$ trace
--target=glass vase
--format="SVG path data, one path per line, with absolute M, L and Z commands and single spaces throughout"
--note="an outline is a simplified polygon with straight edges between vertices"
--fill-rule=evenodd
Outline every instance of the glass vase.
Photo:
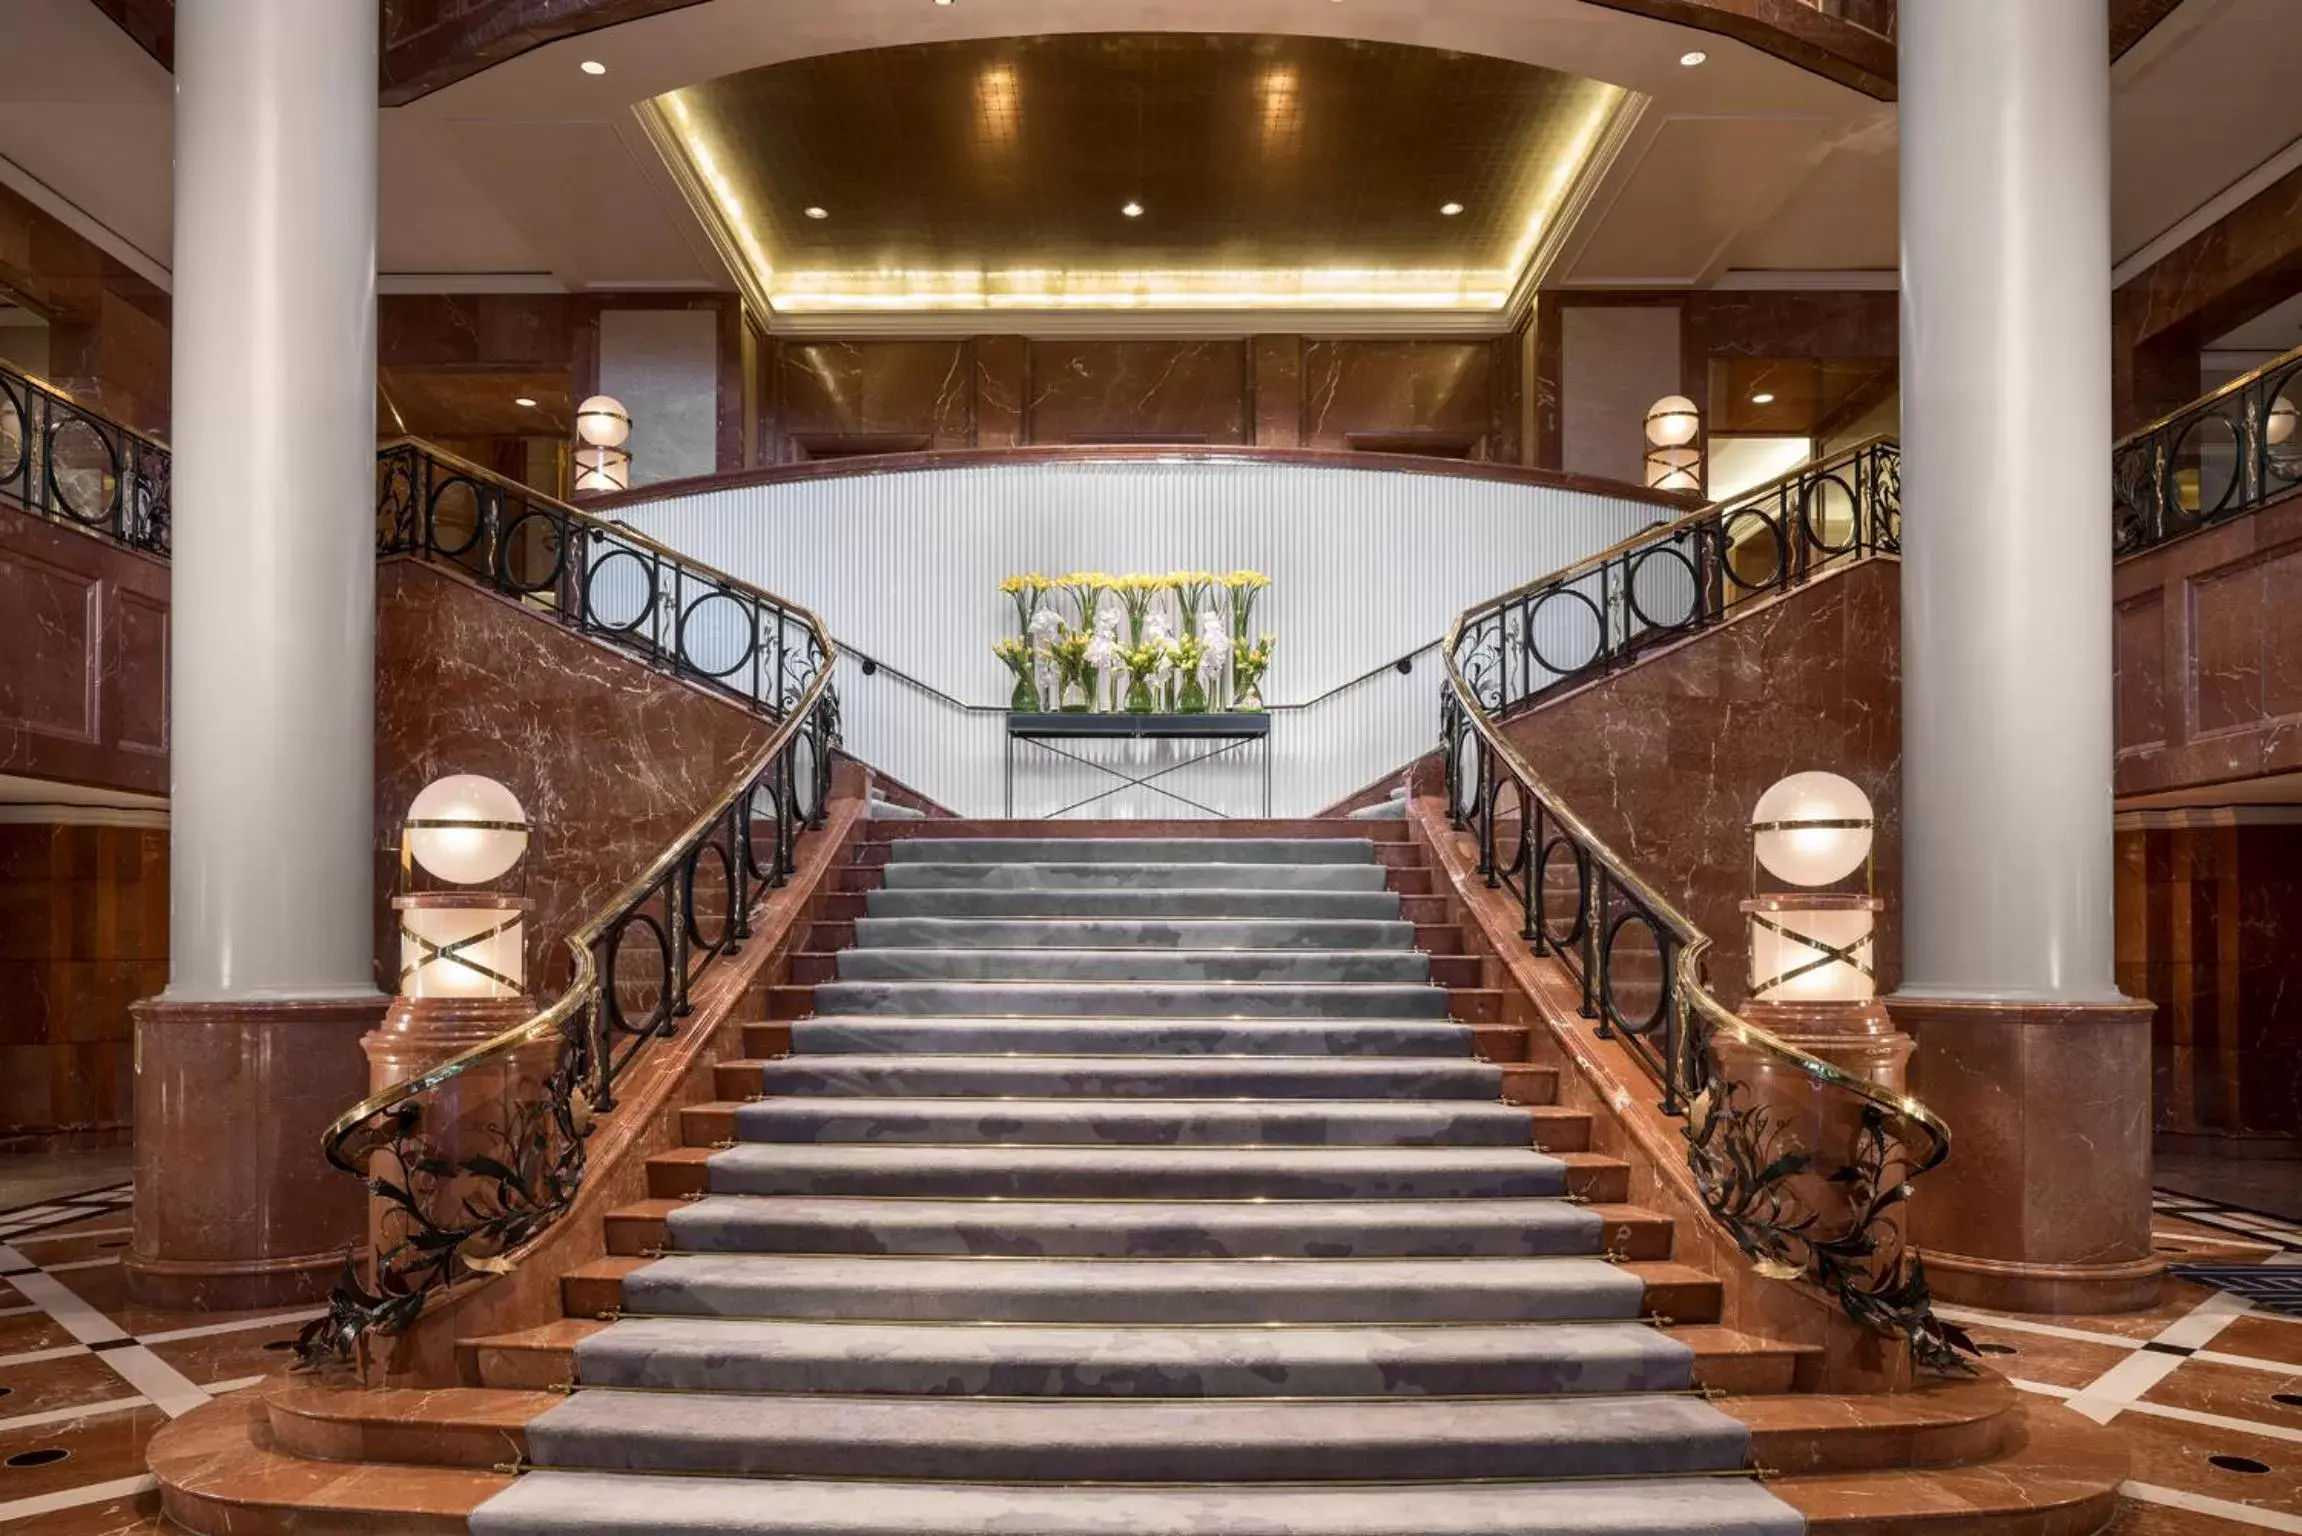
M 1026 671 L 1017 674 L 1015 685 L 1011 696 L 1010 710 L 1017 713 L 1037 713 L 1042 709 L 1037 687 L 1030 673 Z
M 1199 713 L 1206 712 L 1208 705 L 1206 693 L 1199 675 L 1195 672 L 1186 676 L 1182 682 L 1178 707 L 1180 713 Z
M 1233 709 L 1240 712 L 1261 712 L 1265 706 L 1260 691 L 1260 676 L 1252 676 L 1247 678 L 1237 692 L 1232 704 Z
M 1128 712 L 1145 714 L 1155 712 L 1157 706 L 1151 688 L 1146 679 L 1140 676 L 1132 676 L 1127 692 L 1125 708 Z
M 1073 674 L 1064 678 L 1061 686 L 1060 712 L 1083 713 L 1091 711 L 1092 703 L 1086 680 Z

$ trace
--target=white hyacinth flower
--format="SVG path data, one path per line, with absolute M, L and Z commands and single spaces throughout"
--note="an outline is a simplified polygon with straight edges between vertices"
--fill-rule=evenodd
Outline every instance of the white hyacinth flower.
M 1052 608 L 1042 608 L 1035 614 L 1031 623 L 1031 634 L 1034 639 L 1043 643 L 1052 639 L 1062 630 L 1064 620 Z

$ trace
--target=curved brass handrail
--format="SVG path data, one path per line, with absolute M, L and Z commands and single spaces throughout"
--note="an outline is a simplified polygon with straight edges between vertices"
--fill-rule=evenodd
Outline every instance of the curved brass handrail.
M 1707 987 L 1705 961 L 1714 941 L 1573 811 L 1510 740 L 1464 669 L 1464 637 L 1471 623 L 1491 621 L 1515 602 L 1602 570 L 1647 546 L 1681 539 L 1699 528 L 1715 543 L 1735 509 L 1785 495 L 1785 487 L 1839 461 L 1839 457 L 1633 538 L 1456 615 L 1441 651 L 1446 671 L 1443 730 L 1450 811 L 1463 825 L 1460 773 L 1464 728 L 1476 740 L 1481 871 L 1500 884 L 1494 833 L 1502 784 L 1512 783 L 1518 796 L 1521 848 L 1509 868 L 1520 876 L 1528 912 L 1523 931 L 1538 953 L 1589 945 L 1582 980 L 1603 1034 L 1614 1033 L 1607 954 L 1616 925 L 1606 921 L 1615 897 L 1652 931 L 1666 971 L 1655 1017 L 1624 1031 L 1641 1037 L 1660 1027 L 1668 1043 L 1659 1059 L 1641 1039 L 1626 1039 L 1632 1057 L 1663 1081 L 1665 1112 L 1685 1115 L 1690 1164 L 1706 1204 L 1765 1275 L 1815 1283 L 1855 1319 L 1908 1338 L 1915 1360 L 1933 1370 L 1961 1370 L 1965 1336 L 1933 1315 L 1919 1258 L 1884 1222 L 1917 1178 L 1946 1159 L 1952 1142 L 1947 1124 L 1913 1096 L 1890 1092 L 1792 1044 L 1740 1015 Z M 1787 1143 L 1769 1108 L 1739 1102 L 1748 1085 L 1735 1082 L 1717 1047 L 1722 1042 L 1749 1051 L 1861 1106 L 1854 1149 L 1830 1181 L 1846 1193 L 1853 1216 L 1843 1231 L 1828 1231 L 1789 1181 L 1809 1172 L 1810 1154 Z M 1548 854 L 1562 839 L 1576 860 L 1575 938 L 1553 938 L 1541 904 Z M 1874 439 L 1844 457 L 1879 450 Z
M 775 721 L 767 740 L 675 838 L 565 937 L 571 977 L 559 996 L 525 1021 L 347 1108 L 322 1133 L 322 1151 L 330 1164 L 365 1180 L 400 1240 L 379 1246 L 373 1290 L 349 1261 L 326 1314 L 304 1330 L 298 1348 L 307 1365 L 353 1356 L 369 1332 L 398 1332 L 418 1317 L 431 1296 L 463 1280 L 510 1268 L 510 1254 L 551 1226 L 573 1201 L 584 1177 L 584 1145 L 597 1114 L 613 1107 L 615 1081 L 649 1042 L 671 1032 L 696 972 L 745 938 L 755 885 L 777 884 L 796 867 L 791 853 L 803 819 L 820 826 L 837 732 L 836 696 L 830 687 L 840 650 L 814 612 L 423 443 L 402 439 L 380 449 L 379 462 L 410 458 L 428 486 L 432 460 L 452 480 L 471 480 L 500 494 L 476 512 L 482 525 L 452 551 L 438 549 L 429 504 L 416 510 L 420 527 L 393 526 L 384 543 L 394 551 L 456 561 L 485 541 L 480 579 L 532 596 L 503 557 L 507 506 L 547 514 L 561 536 L 549 581 L 555 595 L 576 595 L 579 612 L 562 619 L 613 643 L 633 645 L 631 631 L 594 623 L 583 596 L 595 566 L 568 565 L 568 549 L 645 550 L 681 583 L 742 598 L 752 627 L 745 663 L 765 663 L 765 635 L 773 627 L 775 660 L 764 691 L 755 665 L 752 690 L 728 689 Z M 644 928 L 660 945 L 664 971 L 654 1011 L 637 1024 L 626 1018 L 612 979 L 617 944 L 635 928 Z M 558 1047 L 542 1080 L 508 1090 L 500 1117 L 479 1126 L 427 1125 L 427 1112 L 469 1078 L 483 1090 L 518 1081 L 531 1049 Z M 704 938 L 695 911 L 696 877 L 708 856 L 725 871 L 728 904 L 717 939 Z M 763 867 L 754 842 L 762 794 L 774 802 L 775 851 Z M 798 751 L 804 736 L 812 740 L 812 805 L 803 811 Z M 674 674 L 692 675 L 682 624 Z M 785 626 L 797 626 L 806 644 L 794 647 Z M 458 1136 L 482 1143 L 474 1150 L 448 1144 Z M 383 500 L 395 512 L 405 510 L 390 489 Z M 705 673 L 693 680 L 729 686 Z

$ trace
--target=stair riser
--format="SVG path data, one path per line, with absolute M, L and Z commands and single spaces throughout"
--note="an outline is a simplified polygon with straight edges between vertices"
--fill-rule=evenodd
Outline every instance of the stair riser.
M 964 919 L 1220 919 L 1397 921 L 1403 917 L 1403 901 L 1432 898 L 1403 898 L 1386 890 L 1332 891 L 1098 889 L 1094 890 L 929 890 L 867 888 L 853 897 L 858 917 L 883 918 L 926 917 Z
M 1533 1121 L 1525 1110 L 1501 1105 L 1464 1104 L 1449 1112 L 1404 1105 L 1393 1111 L 1379 1106 L 1345 1115 L 1271 1105 L 1144 1106 L 1140 1114 L 1124 1114 L 1109 1106 L 1068 1114 L 1022 1113 L 995 1103 L 922 1103 L 897 1111 L 866 1114 L 843 1110 L 838 1101 L 779 1099 L 746 1104 L 734 1111 L 734 1140 L 753 1143 L 1181 1146 L 1526 1147 L 1535 1141 Z
M 1107 1063 L 1017 1063 L 941 1065 L 930 1059 L 824 1066 L 802 1057 L 755 1068 L 727 1067 L 721 1096 L 739 1099 L 759 1095 L 978 1097 L 1239 1098 L 1347 1098 L 1491 1101 L 1504 1090 L 1503 1070 L 1487 1064 L 1454 1063 L 1348 1066 L 1342 1071 L 1309 1071 L 1248 1061 L 1205 1063 L 1216 1070 L 1195 1071 L 1153 1060 L 1120 1060 Z
M 1399 888 L 1392 882 L 1413 871 L 1391 870 L 1372 864 L 1125 864 L 1104 862 L 1071 864 L 936 864 L 896 862 L 881 870 L 879 889 L 951 891 L 972 890 L 1041 891 L 1243 891 L 1376 892 Z
M 1429 1440 L 1340 1436 L 1278 1444 L 1229 1444 L 1215 1438 L 1190 1446 L 1132 1444 L 1124 1440 L 1064 1438 L 1061 1425 L 1050 1425 L 1048 1437 L 1027 1443 L 928 1444 L 793 1436 L 782 1440 L 661 1434 L 635 1429 L 556 1432 L 543 1425 L 532 1431 L 538 1464 L 554 1467 L 777 1477 L 872 1477 L 899 1465 L 910 1478 L 998 1482 L 1233 1483 L 1671 1475 L 1737 1468 L 1743 1464 L 1746 1438 L 1738 1426 L 1670 1439 L 1609 1439 L 1586 1435 L 1561 1442 L 1532 1442 L 1504 1433 Z
M 837 1054 L 953 1054 L 1263 1056 L 1469 1060 L 1476 1037 L 1470 1028 L 1448 1021 L 1258 1021 L 1243 1027 L 1216 1020 L 1042 1022 L 988 1018 L 823 1017 L 797 1019 L 788 1026 L 796 1055 Z M 1495 1048 L 1525 1039 L 1523 1030 L 1500 1031 Z
M 1376 850 L 1373 842 L 1344 839 L 1246 839 L 976 838 L 954 839 L 913 838 L 889 845 L 891 864 L 923 863 L 1032 864 L 1100 862 L 1135 864 L 1265 864 L 1287 866 L 1322 864 L 1375 864 Z
M 893 844 L 919 838 L 949 841 L 976 838 L 1035 839 L 1045 838 L 1139 840 L 1153 837 L 1267 839 L 1306 841 L 1332 838 L 1355 842 L 1403 844 L 1410 840 L 1404 823 L 1379 822 L 1361 823 L 1339 818 L 1265 820 L 1252 818 L 1236 818 L 1214 823 L 1199 819 L 1155 820 L 1023 820 L 937 821 L 925 825 L 872 823 L 861 829 L 864 842 Z
M 1249 1358 L 1235 1364 L 1177 1365 L 1104 1356 L 1089 1363 L 1072 1353 L 985 1359 L 972 1349 L 957 1349 L 946 1357 L 908 1358 L 833 1352 L 783 1357 L 689 1348 L 636 1348 L 614 1345 L 612 1331 L 588 1339 L 577 1351 L 577 1379 L 584 1385 L 684 1391 L 841 1393 L 1026 1397 L 1178 1397 L 1534 1395 L 1685 1390 L 1691 1383 L 1690 1361 L 1664 1353 L 1584 1357 L 1559 1347 L 1482 1353 L 1447 1359 L 1284 1360 Z
M 860 949 L 947 949 L 971 947 L 1005 950 L 1341 950 L 1412 950 L 1418 931 L 1404 921 L 1283 921 L 1248 919 L 1181 921 L 1170 919 L 1042 919 L 980 920 L 869 918 L 853 925 L 852 943 Z
M 1442 1019 L 1449 1016 L 1450 994 L 1434 987 L 1373 984 L 1338 985 L 1149 983 L 1136 984 L 872 982 L 840 980 L 813 988 L 817 1013 L 964 1016 L 1144 1017 L 1148 1016 L 1363 1019 Z
M 1369 950 L 1329 952 L 1185 951 L 928 950 L 891 948 L 846 950 L 835 958 L 838 978 L 857 981 L 949 981 L 1016 980 L 1094 984 L 1208 981 L 1319 985 L 1370 983 L 1400 985 L 1427 984 L 1431 978 L 1430 958 L 1409 952 Z
M 1337 1200 L 1539 1198 L 1563 1194 L 1565 1181 L 1555 1169 L 1532 1159 L 1524 1169 L 1477 1172 L 1400 1167 L 1394 1171 L 1353 1175 L 1308 1173 L 1280 1176 L 1266 1170 L 1219 1168 L 1151 1174 L 1081 1167 L 1021 1170 L 991 1178 L 973 1170 L 944 1168 L 931 1161 L 900 1169 L 796 1169 L 768 1165 L 732 1167 L 717 1159 L 708 1169 L 706 1187 L 714 1194 L 817 1195 L 1097 1199 L 1333 1199 Z
M 1588 1254 L 1618 1243 L 1638 1260 L 1668 1257 L 1668 1224 L 1643 1225 L 1635 1242 L 1583 1209 L 1562 1206 L 1535 1220 L 1513 1222 L 1461 1217 L 1409 1221 L 1386 1215 L 1381 1206 L 1347 1206 L 1340 1221 L 1260 1213 L 1257 1226 L 1238 1227 L 1164 1216 L 1115 1227 L 1035 1224 L 1019 1217 L 980 1215 L 907 1221 L 861 1214 L 851 1219 L 753 1219 L 707 1202 L 683 1207 L 622 1251 L 637 1253 L 642 1245 L 692 1253 L 804 1253 L 1165 1259 L 1538 1257 Z

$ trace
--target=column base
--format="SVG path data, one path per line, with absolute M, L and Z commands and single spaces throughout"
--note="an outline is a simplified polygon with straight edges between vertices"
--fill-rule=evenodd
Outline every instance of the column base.
M 128 1293 L 138 1303 L 174 1309 L 231 1310 L 292 1305 L 325 1297 L 348 1251 L 364 1242 L 367 1200 L 362 1184 L 324 1161 L 319 1138 L 329 1122 L 367 1093 L 368 1067 L 359 1039 L 379 1022 L 388 1000 L 378 993 L 369 998 L 200 1002 L 151 999 L 133 1006 L 136 1027 L 134 1236 L 125 1263 Z
M 1886 1009 L 1875 1000 L 1866 1002 L 1790 1003 L 1763 1001 L 1746 1003 L 1737 1011 L 1752 1024 L 1884 1091 L 1905 1092 L 1908 1062 L 1916 1043 L 1896 1028 Z
M 1897 997 L 1887 1000 L 1892 1018 L 1918 1042 L 1911 1075 L 1913 1092 L 1951 1128 L 1950 1158 L 1921 1181 L 1911 1207 L 1912 1237 L 1923 1253 L 1933 1291 L 1943 1301 L 2010 1311 L 2107 1313 L 2145 1309 L 2156 1302 L 2165 1267 L 2150 1242 L 2150 1003 L 2130 1001 L 2093 1004 Z

